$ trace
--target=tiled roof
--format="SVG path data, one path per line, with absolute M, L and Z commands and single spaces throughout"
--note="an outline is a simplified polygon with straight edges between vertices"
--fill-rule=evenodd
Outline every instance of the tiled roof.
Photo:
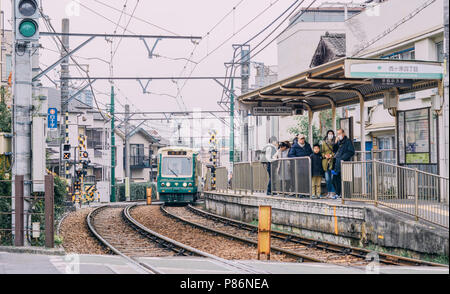
M 339 58 L 346 56 L 346 39 L 345 34 L 329 33 L 328 32 L 322 36 L 315 53 L 314 54 L 312 59 L 311 66 L 312 67 L 318 66 Z

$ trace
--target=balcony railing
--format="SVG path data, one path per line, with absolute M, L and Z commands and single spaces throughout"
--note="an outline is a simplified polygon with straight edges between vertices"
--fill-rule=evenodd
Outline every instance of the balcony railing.
M 135 169 L 151 168 L 150 167 L 150 162 L 149 157 L 143 156 L 130 156 L 130 168 Z M 124 167 L 126 163 L 125 157 L 124 158 Z

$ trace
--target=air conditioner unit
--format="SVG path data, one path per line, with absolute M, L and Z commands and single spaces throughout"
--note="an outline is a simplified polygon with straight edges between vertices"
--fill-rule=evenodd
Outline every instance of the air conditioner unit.
M 388 91 L 384 92 L 384 96 L 383 103 L 384 109 L 387 109 L 398 108 L 398 100 L 399 102 L 398 96 L 398 92 L 394 90 L 390 90 L 392 91 Z

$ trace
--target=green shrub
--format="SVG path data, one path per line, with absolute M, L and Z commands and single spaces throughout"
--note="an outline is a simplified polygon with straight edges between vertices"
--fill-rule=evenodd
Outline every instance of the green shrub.
M 153 183 L 130 183 L 130 200 L 132 201 L 141 200 L 145 200 L 146 198 L 146 189 L 150 187 L 152 187 L 152 199 L 156 199 L 156 185 Z M 125 184 L 120 184 L 118 185 L 117 186 L 116 193 L 116 198 L 120 201 L 124 201 L 126 200 L 125 193 Z

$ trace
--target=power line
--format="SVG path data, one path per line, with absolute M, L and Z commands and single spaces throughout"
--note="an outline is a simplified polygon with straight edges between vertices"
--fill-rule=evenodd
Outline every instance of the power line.
M 77 0 L 73 0 L 81 6 L 98 16 L 99 16 L 104 19 L 123 29 L 128 32 L 135 35 L 137 34 L 133 32 L 126 28 L 122 26 L 116 22 L 105 16 L 90 8 L 84 4 Z
M 112 61 L 112 60 L 115 56 L 118 49 L 123 39 L 124 38 L 120 38 L 120 39 L 117 46 L 116 47 L 116 48 L 111 58 L 111 63 Z M 134 15 L 139 4 L 139 0 L 137 0 L 136 4 L 133 10 L 132 15 Z M 124 34 L 125 32 L 128 28 L 131 22 L 132 18 L 131 16 L 123 32 Z
M 78 62 L 72 57 L 74 56 L 70 56 L 70 59 L 76 64 L 78 68 L 82 70 L 86 75 L 90 84 L 90 88 L 92 92 L 93 97 L 97 107 L 97 109 L 103 118 L 103 119 L 107 120 L 103 114 L 98 105 L 98 103 L 93 90 L 91 80 L 88 72 L 82 68 Z M 43 11 L 43 6 L 41 5 L 39 9 L 42 16 L 47 26 L 48 27 L 54 32 L 56 32 L 48 17 L 45 17 L 45 15 Z M 63 49 L 68 55 L 68 48 L 66 48 L 59 36 L 56 36 L 56 39 L 60 42 L 62 50 Z
M 230 40 L 246 28 L 257 19 L 262 15 L 274 5 L 280 1 L 278 0 L 273 3 L 271 3 L 251 20 L 245 25 L 238 30 L 238 32 L 236 32 L 228 38 L 212 51 L 207 53 L 208 54 L 195 64 L 194 68 L 192 70 L 188 76 L 192 76 L 193 73 L 199 64 L 205 60 L 212 54 L 222 47 L 224 45 Z M 189 80 L 186 80 L 180 90 L 180 92 L 183 90 L 186 85 L 188 81 Z M 195 52 L 196 47 L 195 46 L 193 52 L 191 52 L 191 57 L 192 57 L 194 50 Z M 186 64 L 185 67 L 183 68 L 186 68 Z
M 396 23 L 391 27 L 384 31 L 373 39 L 367 42 L 362 44 L 361 48 L 360 48 L 351 56 L 353 57 L 366 49 L 378 41 L 391 33 L 398 28 L 398 27 L 407 22 L 413 18 L 423 10 L 436 1 L 437 0 L 428 0 L 415 9 L 410 13 L 406 16 Z
M 174 35 L 180 35 L 178 34 L 160 26 L 150 22 L 146 20 L 133 15 L 131 15 L 125 12 L 123 12 L 123 14 L 131 17 L 139 21 L 143 22 L 159 29 Z M 120 10 L 103 2 L 98 0 L 94 0 L 94 1 L 107 7 L 116 11 L 120 11 Z

